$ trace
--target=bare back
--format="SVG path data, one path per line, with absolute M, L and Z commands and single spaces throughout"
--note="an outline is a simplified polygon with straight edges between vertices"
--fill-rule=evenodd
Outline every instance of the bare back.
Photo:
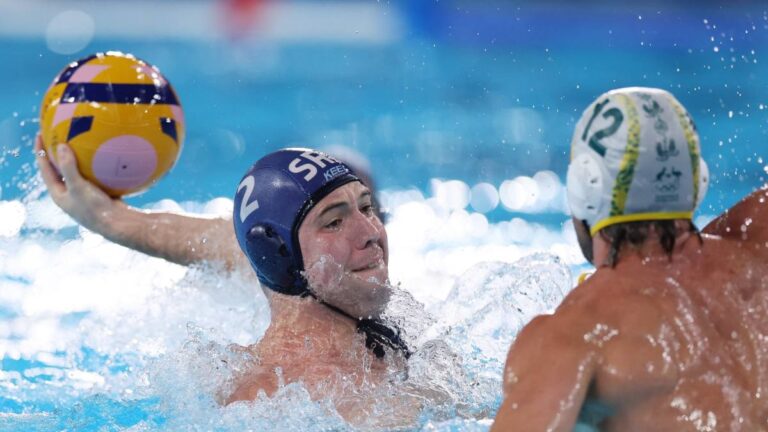
M 765 220 L 765 191 L 758 191 L 706 227 L 703 245 L 694 237 L 688 239 L 669 261 L 665 256 L 646 260 L 638 256 L 623 256 L 615 268 L 602 268 L 584 283 L 573 290 L 553 315 L 540 317 L 531 322 L 518 337 L 510 352 L 505 373 L 505 399 L 494 425 L 494 430 L 570 430 L 585 406 L 596 403 L 610 408 L 610 415 L 599 423 L 601 430 L 628 431 L 751 431 L 768 430 L 768 265 L 768 224 Z
M 609 430 L 735 430 L 755 431 L 766 427 L 768 411 L 764 398 L 768 395 L 768 345 L 761 335 L 768 335 L 768 271 L 761 258 L 738 241 L 708 237 L 696 252 L 676 257 L 673 263 L 665 263 L 672 271 L 663 271 L 664 263 L 632 263 L 623 268 L 601 271 L 588 283 L 576 289 L 566 306 L 586 311 L 574 325 L 584 328 L 584 341 L 596 347 L 599 356 L 588 396 L 614 407 L 616 412 L 603 426 Z

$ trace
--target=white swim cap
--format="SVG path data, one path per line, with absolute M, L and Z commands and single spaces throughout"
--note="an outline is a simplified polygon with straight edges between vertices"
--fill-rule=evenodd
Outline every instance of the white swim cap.
M 588 222 L 592 236 L 611 224 L 647 220 L 692 219 L 693 212 L 705 195 L 709 179 L 708 169 L 700 154 L 699 138 L 692 120 L 685 108 L 668 92 L 660 89 L 634 87 L 613 90 L 602 95 L 589 106 L 576 125 L 571 145 L 571 160 L 567 175 L 567 192 L 569 204 L 574 217 Z

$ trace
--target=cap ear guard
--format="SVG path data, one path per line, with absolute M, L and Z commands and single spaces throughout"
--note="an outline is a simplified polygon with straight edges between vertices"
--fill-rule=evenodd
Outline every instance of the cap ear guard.
M 588 152 L 584 152 L 575 157 L 571 162 L 567 172 L 567 196 L 572 215 L 579 220 L 585 220 L 592 225 L 600 213 L 603 203 L 603 196 L 605 177 L 601 163 L 595 156 Z
M 256 272 L 262 285 L 277 292 L 288 295 L 309 295 L 308 283 L 302 274 L 304 264 L 298 238 L 299 228 L 304 218 L 312 208 L 329 193 L 347 183 L 359 180 L 352 170 L 342 162 L 315 150 L 300 148 L 289 148 L 276 151 L 260 158 L 245 174 L 235 193 L 233 223 L 238 243 Z
M 295 259 L 290 252 L 285 240 L 270 226 L 266 224 L 257 224 L 248 231 L 245 240 L 245 248 L 252 265 L 256 270 L 260 282 L 280 293 L 290 295 L 299 295 L 307 292 L 307 284 L 299 269 L 294 264 Z M 277 253 L 264 254 L 264 251 L 277 251 Z

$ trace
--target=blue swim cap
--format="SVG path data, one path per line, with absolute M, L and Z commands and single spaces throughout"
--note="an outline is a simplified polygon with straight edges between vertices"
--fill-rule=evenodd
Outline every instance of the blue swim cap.
M 290 295 L 310 295 L 306 280 L 301 273 L 304 269 L 303 260 L 298 239 L 299 227 L 310 210 L 323 198 L 339 187 L 350 182 L 360 180 L 346 164 L 322 152 L 304 148 L 289 148 L 270 153 L 259 160 L 249 169 L 238 186 L 234 200 L 234 228 L 239 245 L 248 258 L 262 284 L 279 293 Z

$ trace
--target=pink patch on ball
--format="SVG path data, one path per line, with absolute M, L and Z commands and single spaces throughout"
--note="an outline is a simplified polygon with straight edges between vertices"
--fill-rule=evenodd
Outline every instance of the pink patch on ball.
M 70 104 L 66 103 L 64 104 L 60 104 L 56 107 L 52 124 L 54 128 L 59 124 L 64 121 L 70 120 L 74 115 L 75 111 L 77 107 L 77 104 L 73 103 Z
M 102 65 L 83 65 L 78 68 L 70 78 L 68 82 L 75 83 L 87 83 L 92 81 L 94 77 L 110 66 Z
M 157 168 L 157 155 L 153 146 L 146 140 L 138 136 L 126 135 L 113 138 L 101 144 L 93 156 L 92 167 L 96 179 L 104 185 L 112 189 L 121 190 L 127 190 L 137 188 L 147 183 Z
M 171 105 L 170 108 L 172 112 L 174 119 L 178 125 L 179 126 L 177 130 L 180 130 L 184 128 L 185 124 L 185 120 L 183 111 L 181 107 L 177 105 Z
M 159 85 L 165 85 L 166 82 L 163 76 L 155 69 L 148 65 L 143 65 L 138 68 L 139 72 L 144 74 L 152 79 L 157 81 Z

